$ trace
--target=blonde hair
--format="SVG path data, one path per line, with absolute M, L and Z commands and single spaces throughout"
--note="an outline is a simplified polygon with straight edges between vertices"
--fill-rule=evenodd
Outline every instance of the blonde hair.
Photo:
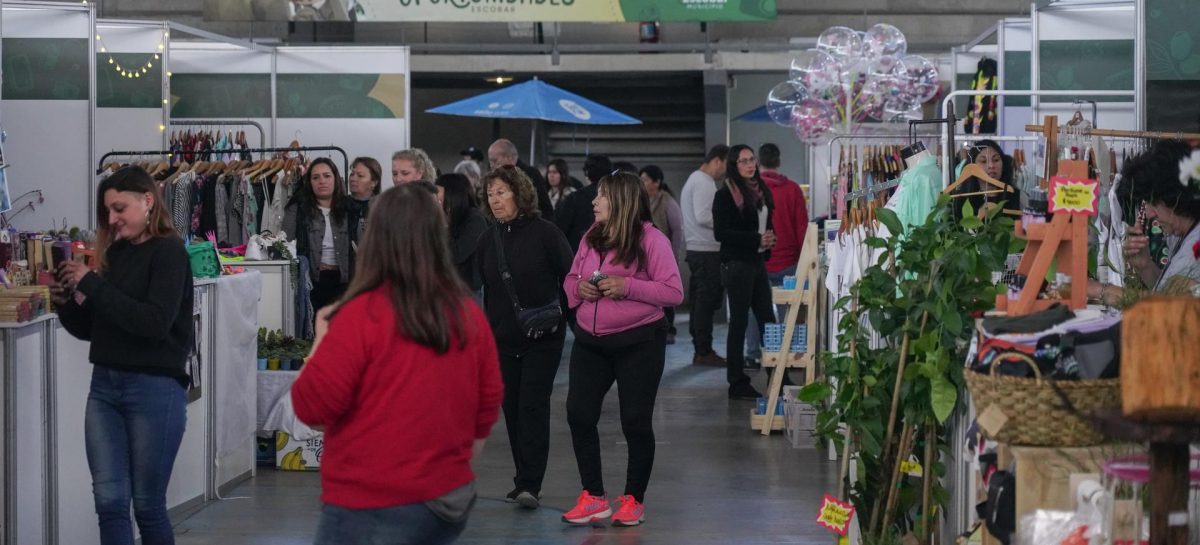
M 395 152 L 392 157 L 392 161 L 403 160 L 410 162 L 414 168 L 422 173 L 421 180 L 426 181 L 433 182 L 438 174 L 433 162 L 426 152 L 419 148 L 412 148 Z

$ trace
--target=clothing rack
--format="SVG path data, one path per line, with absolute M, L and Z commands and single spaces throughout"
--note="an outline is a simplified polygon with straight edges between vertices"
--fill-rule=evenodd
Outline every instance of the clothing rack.
M 342 173 L 344 178 L 349 168 L 348 154 L 341 147 L 335 146 L 299 146 L 295 147 L 251 148 L 236 150 L 240 152 L 259 153 L 281 153 L 315 151 L 335 151 L 341 154 L 343 165 Z M 105 162 L 109 157 L 128 156 L 171 156 L 176 152 L 172 150 L 149 150 L 147 151 L 112 151 L 105 154 L 100 158 L 96 173 L 99 174 L 103 172 Z
M 896 179 L 891 181 L 879 184 L 875 184 L 862 189 L 847 193 L 845 197 L 847 200 L 874 195 L 875 193 L 896 187 L 900 184 L 900 179 Z
M 250 120 L 172 120 L 167 123 L 171 126 L 197 126 L 201 127 L 224 126 L 251 126 L 256 128 L 259 133 L 259 148 L 263 148 L 266 146 L 265 141 L 265 132 L 262 126 L 257 122 Z
M 1200 133 L 1169 132 L 1161 131 L 1135 131 L 1089 128 L 1074 128 L 1059 126 L 1057 132 L 1076 132 L 1086 136 L 1097 136 L 1118 137 L 1138 139 L 1167 139 L 1190 140 L 1200 140 Z M 1027 124 L 1024 130 L 1043 134 L 1046 126 L 1039 124 Z

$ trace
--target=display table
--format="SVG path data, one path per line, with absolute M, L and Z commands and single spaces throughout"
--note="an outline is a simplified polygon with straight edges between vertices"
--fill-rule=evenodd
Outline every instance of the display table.
M 295 295 L 297 287 L 293 285 L 290 261 L 239 261 L 231 264 L 238 267 L 244 267 L 249 271 L 257 271 L 261 273 L 261 296 L 258 302 L 259 327 L 263 327 L 269 330 L 283 330 L 288 335 L 294 335 Z
M 89 344 L 68 334 L 53 314 L 22 324 L 0 324 L 0 350 L 4 355 L 0 409 L 5 431 L 0 457 L 5 485 L 0 504 L 3 515 L 0 543 L 94 545 L 100 541 L 84 444 L 84 415 L 92 368 L 88 361 Z M 256 326 L 261 274 L 249 272 L 240 275 L 195 281 L 195 310 L 199 356 L 199 387 L 189 392 L 186 428 L 167 491 L 167 505 L 173 518 L 218 497 L 218 493 L 253 475 L 255 465 L 254 412 L 256 391 L 254 387 Z

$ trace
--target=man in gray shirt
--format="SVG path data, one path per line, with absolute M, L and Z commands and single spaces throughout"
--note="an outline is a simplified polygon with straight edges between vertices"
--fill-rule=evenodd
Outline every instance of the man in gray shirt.
M 690 333 L 693 339 L 694 351 L 693 364 L 726 367 L 726 360 L 713 351 L 713 315 L 720 307 L 724 294 L 721 282 L 719 245 L 714 236 L 712 207 L 714 198 L 726 169 L 725 159 L 728 152 L 728 146 L 719 143 L 709 151 L 699 169 L 690 175 L 681 193 L 681 205 L 686 246 L 686 259 L 691 275 L 689 289 L 690 311 Z

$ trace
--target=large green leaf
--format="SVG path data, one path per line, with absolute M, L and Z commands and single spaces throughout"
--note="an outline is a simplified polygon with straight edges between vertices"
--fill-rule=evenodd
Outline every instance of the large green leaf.
M 957 400 L 957 390 L 953 384 L 945 378 L 940 376 L 931 380 L 931 403 L 935 418 L 940 423 L 944 423 L 953 411 Z
M 898 235 L 904 232 L 902 224 L 897 215 L 893 210 L 886 208 L 879 208 L 875 211 L 877 220 L 886 227 L 892 235 Z
M 807 403 L 814 403 L 826 400 L 832 395 L 832 389 L 828 384 L 823 382 L 815 382 L 802 387 L 798 394 L 798 399 Z

